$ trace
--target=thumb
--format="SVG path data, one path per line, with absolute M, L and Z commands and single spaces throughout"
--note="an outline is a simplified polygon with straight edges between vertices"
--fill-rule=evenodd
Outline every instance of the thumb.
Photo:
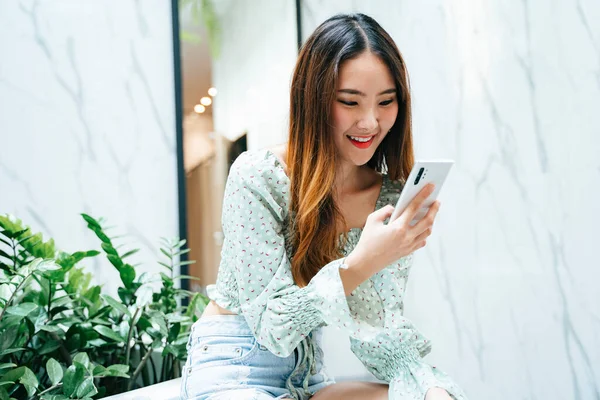
M 382 222 L 391 216 L 394 210 L 393 206 L 389 204 L 385 206 L 376 211 L 371 214 L 373 219 L 373 220 L 377 221 Z

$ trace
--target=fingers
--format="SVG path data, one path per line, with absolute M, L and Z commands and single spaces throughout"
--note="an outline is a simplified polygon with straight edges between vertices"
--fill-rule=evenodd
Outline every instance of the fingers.
M 423 232 L 415 238 L 413 242 L 413 246 L 417 249 L 424 247 L 426 245 L 426 241 L 429 236 L 430 236 L 432 232 L 432 228 L 430 227 Z
M 433 193 L 435 187 L 433 183 L 429 183 L 420 191 L 410 203 L 403 213 L 397 218 L 398 223 L 404 225 L 408 225 L 414 218 L 422 206 L 427 197 Z
M 440 201 L 435 201 L 430 207 L 426 215 L 416 224 L 412 227 L 413 235 L 417 236 L 433 226 L 434 221 L 437 214 L 441 205 Z
M 387 205 L 370 214 L 368 218 L 373 220 L 374 221 L 382 222 L 391 216 L 395 208 L 391 205 Z

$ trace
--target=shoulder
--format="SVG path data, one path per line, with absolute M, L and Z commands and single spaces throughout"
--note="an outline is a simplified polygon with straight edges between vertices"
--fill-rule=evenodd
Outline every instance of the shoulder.
M 232 165 L 230 171 L 230 175 L 238 176 L 245 180 L 257 180 L 255 181 L 278 179 L 281 181 L 285 176 L 282 166 L 277 157 L 270 149 L 257 149 L 246 151 L 239 155 Z
M 260 187 L 264 186 L 275 189 L 279 187 L 285 187 L 288 183 L 284 172 L 275 155 L 269 149 L 258 149 L 244 152 L 238 156 L 232 165 L 229 174 L 230 179 L 241 183 L 245 183 L 254 187 Z
M 230 169 L 227 186 L 231 186 L 229 192 L 250 194 L 269 203 L 273 207 L 279 209 L 282 213 L 287 207 L 287 199 L 289 184 L 287 177 L 276 157 L 272 152 L 267 149 L 258 149 L 244 152 L 235 160 Z

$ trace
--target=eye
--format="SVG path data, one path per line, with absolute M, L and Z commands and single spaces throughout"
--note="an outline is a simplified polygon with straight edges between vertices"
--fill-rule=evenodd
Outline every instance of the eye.
M 355 106 L 359 103 L 352 101 L 346 101 L 339 99 L 338 98 L 338 102 L 339 102 L 347 106 Z
M 380 103 L 381 106 L 386 106 L 390 104 L 395 100 L 391 99 L 389 100 L 387 100 Z

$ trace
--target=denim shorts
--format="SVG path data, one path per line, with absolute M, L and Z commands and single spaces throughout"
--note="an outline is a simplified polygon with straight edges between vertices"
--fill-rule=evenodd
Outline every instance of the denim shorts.
M 242 315 L 214 315 L 203 317 L 193 325 L 188 344 L 188 358 L 183 371 L 181 390 L 181 399 L 208 400 L 226 399 L 237 400 L 258 400 L 292 398 L 285 383 L 303 357 L 301 345 L 290 356 L 282 358 L 275 355 L 258 343 Z M 308 383 L 309 392 L 313 393 L 335 382 L 327 374 L 323 364 L 323 353 L 320 346 L 321 336 L 321 328 L 311 332 L 314 344 L 316 373 L 310 376 Z M 292 384 L 297 388 L 301 388 L 305 377 L 309 372 L 307 366 L 303 365 L 292 377 Z

